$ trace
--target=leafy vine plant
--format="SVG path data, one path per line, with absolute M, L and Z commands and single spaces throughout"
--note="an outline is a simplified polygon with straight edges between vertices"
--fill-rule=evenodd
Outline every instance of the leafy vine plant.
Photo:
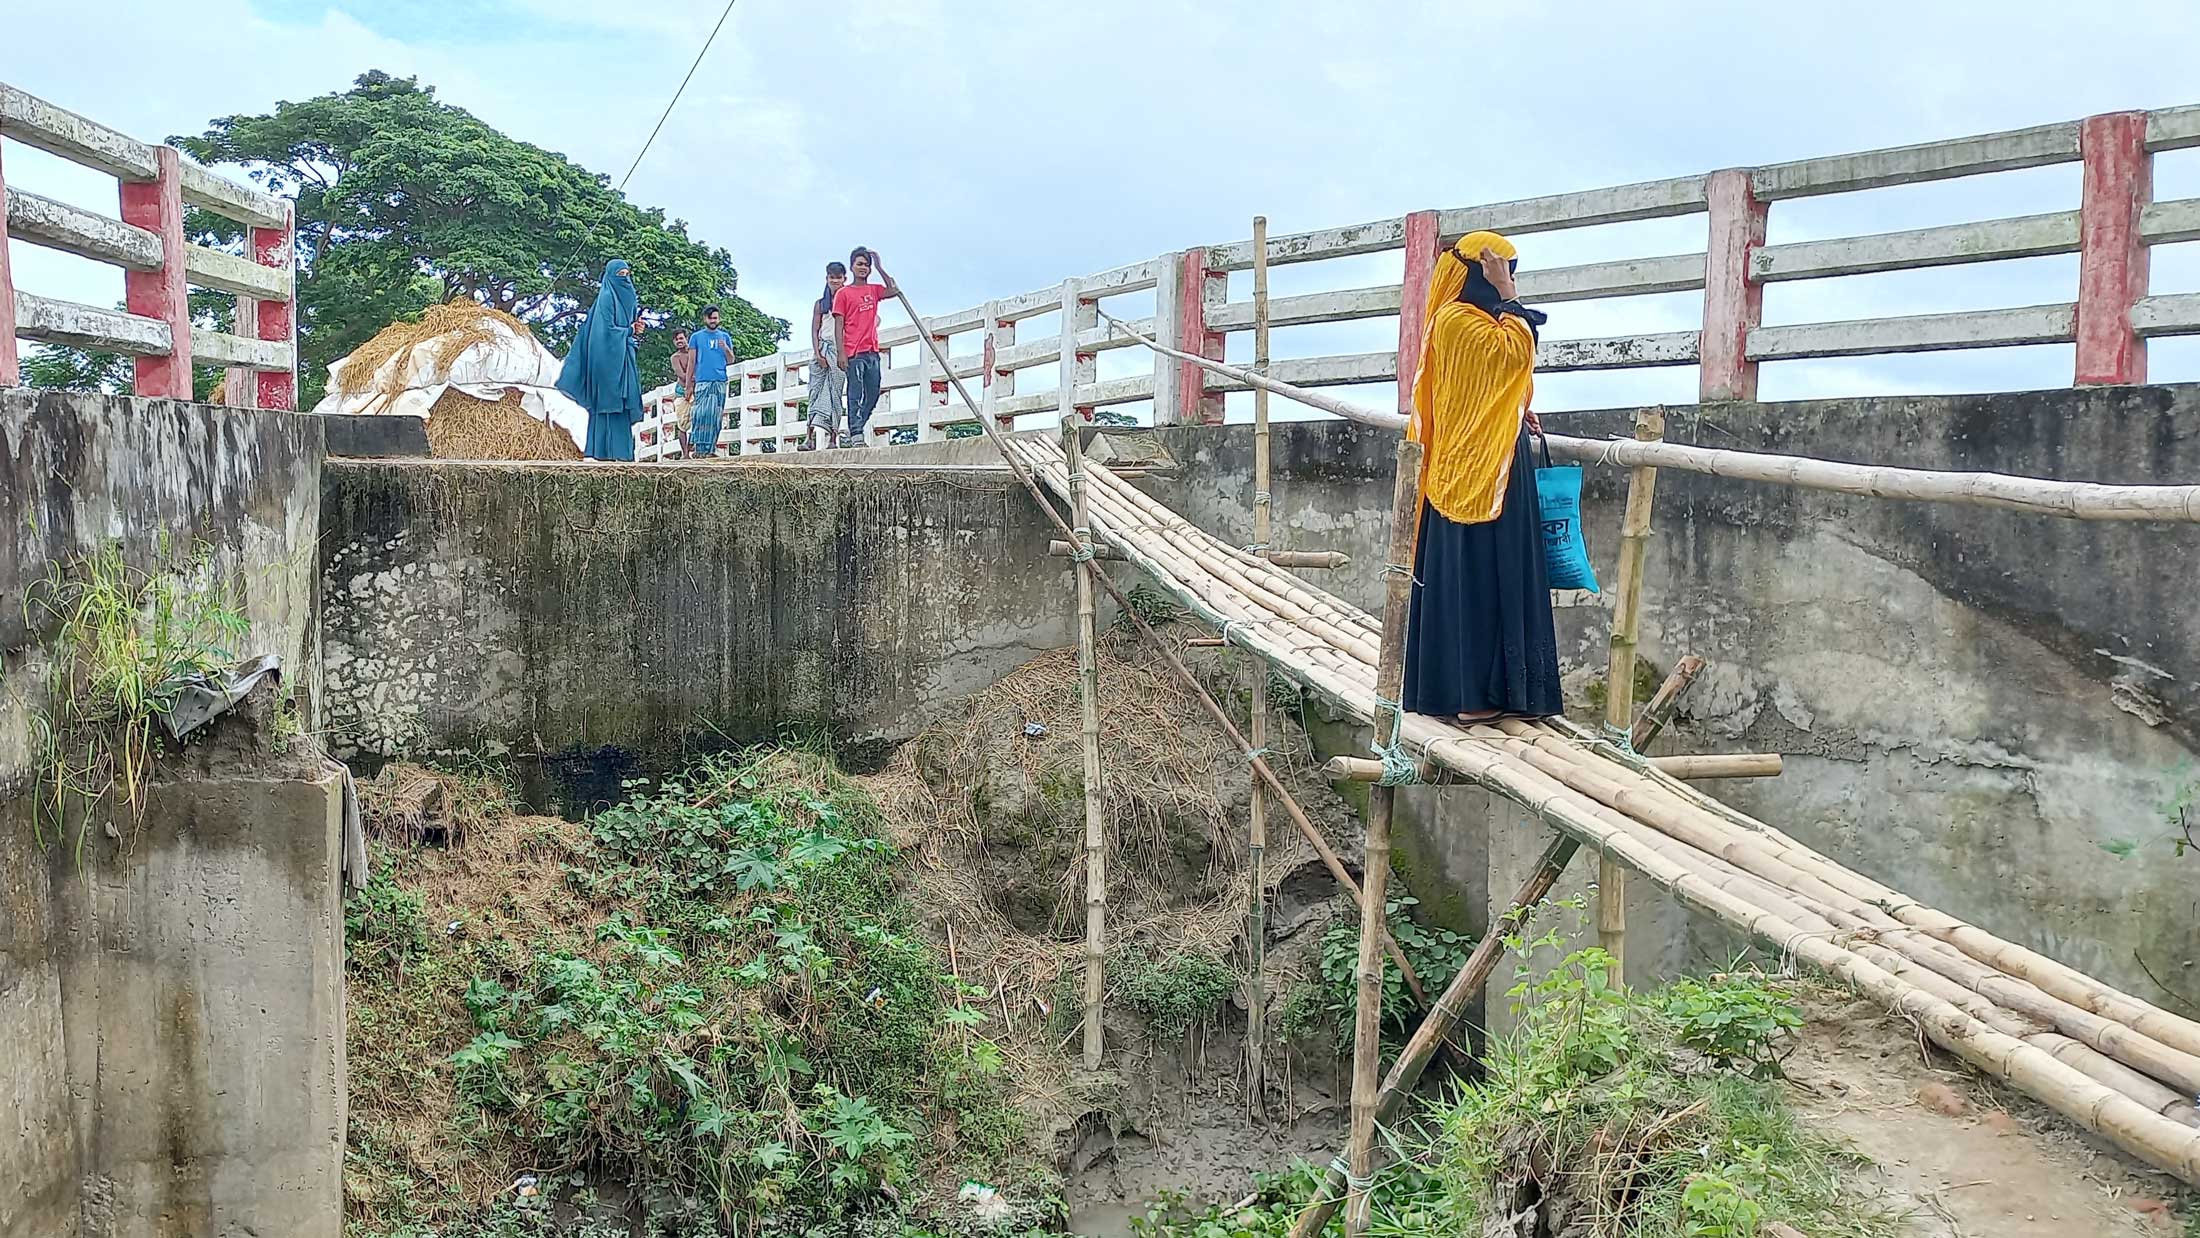
M 2103 840 L 2096 845 L 2119 858 L 2127 858 L 2151 844 L 2167 844 L 2178 859 L 2200 851 L 2200 774 L 2189 760 L 2179 770 L 2177 787 L 2162 808 L 2166 833 L 2144 840 L 2120 837 Z
M 31 588 L 24 599 L 26 625 L 34 632 L 49 632 L 56 662 L 45 707 L 29 709 L 37 761 L 33 771 L 32 822 L 41 847 L 71 836 L 80 868 L 91 826 L 103 804 L 133 824 L 142 814 L 155 756 L 154 724 L 174 708 L 181 688 L 194 677 L 227 669 L 251 628 L 241 606 L 241 590 L 215 570 L 211 549 L 202 545 L 178 560 L 162 542 L 151 570 L 126 563 L 119 545 L 113 543 L 53 571 Z

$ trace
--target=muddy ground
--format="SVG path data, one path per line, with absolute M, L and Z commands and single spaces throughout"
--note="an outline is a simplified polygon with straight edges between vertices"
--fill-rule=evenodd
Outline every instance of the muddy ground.
M 2185 1232 L 2171 1211 L 2179 1192 L 2168 1177 L 2144 1170 L 2020 1093 L 1984 1078 L 1935 1048 L 1927 1057 L 1913 1027 L 1870 1000 L 1823 989 L 1807 1003 L 1808 1023 L 1787 1066 L 1797 1117 L 1816 1129 L 1844 1138 L 1875 1164 L 1870 1173 L 1898 1204 L 1909 1209 L 1912 1232 L 1932 1238 L 2075 1238 L 2097 1235 L 2176 1235 Z

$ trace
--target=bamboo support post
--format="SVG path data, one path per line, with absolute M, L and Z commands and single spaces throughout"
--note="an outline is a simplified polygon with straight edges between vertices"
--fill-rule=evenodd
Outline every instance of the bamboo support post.
M 1247 985 L 1246 1091 L 1250 1112 L 1257 1117 L 1265 1111 L 1264 1085 L 1266 1022 L 1265 903 L 1267 826 L 1265 797 L 1257 777 L 1250 791 L 1249 818 L 1247 915 L 1248 968 Z M 1271 474 L 1267 392 L 1254 392 L 1254 439 L 1253 550 L 1263 556 L 1272 554 L 1270 494 Z M 1269 357 L 1269 306 L 1265 216 L 1256 216 L 1253 221 L 1254 367 L 1265 372 Z M 1255 660 L 1250 703 L 1249 738 L 1257 751 L 1265 748 L 1268 736 L 1267 667 Z M 1380 908 L 1379 892 L 1373 900 Z
M 1386 933 L 1385 903 L 1396 787 L 1379 781 L 1369 791 L 1364 843 L 1362 913 L 1357 968 L 1348 1181 L 1351 1189 L 1346 1214 L 1346 1238 L 1359 1238 L 1367 1232 L 1371 1214 L 1369 1187 L 1375 1166 L 1381 1042 L 1383 959 L 1379 946 Z M 1376 718 L 1376 742 L 1381 750 L 1402 742 L 1403 713 L 1393 704 L 1401 699 L 1405 634 L 1419 528 L 1421 447 L 1413 441 L 1401 440 L 1397 449 L 1382 638 L 1376 684 L 1378 702 L 1387 706 Z
M 1099 750 L 1099 705 L 1097 695 L 1097 640 L 1093 579 L 1098 571 L 1090 561 L 1075 562 L 1085 820 L 1086 883 L 1086 926 L 1083 989 L 1082 1059 L 1086 1070 L 1098 1070 L 1102 1060 L 1106 886 L 1105 819 Z M 1079 420 L 1074 414 L 1063 417 L 1060 430 L 1069 472 L 1068 480 L 1073 536 L 1080 547 L 1092 544 L 1086 506 L 1086 477 L 1079 435 Z
M 1707 664 L 1701 656 L 1691 654 L 1681 658 L 1636 719 L 1630 731 L 1629 746 L 1638 753 L 1642 752 L 1665 728 L 1680 697 L 1691 685 Z
M 1383 1082 L 1376 1106 L 1375 1120 L 1380 1124 L 1393 1121 L 1414 1091 L 1425 1068 L 1462 1019 L 1503 956 L 1507 935 L 1518 934 L 1577 852 L 1580 842 L 1562 832 L 1548 845 L 1537 866 L 1521 886 L 1508 911 L 1490 921 L 1480 942 L 1400 1053 Z M 1315 1200 L 1294 1224 L 1290 1238 L 1308 1238 L 1321 1232 L 1336 1211 L 1349 1185 L 1346 1173 L 1332 1163 Z
M 1270 766 L 1229 715 L 1185 665 L 1161 634 L 1139 613 L 1123 590 L 1105 573 L 1094 571 L 1088 577 L 1110 596 L 1146 643 L 1155 650 L 1174 679 L 1189 691 L 1208 717 L 1247 758 L 1263 785 L 1321 859 L 1328 872 L 1356 903 L 1365 903 L 1361 889 L 1332 848 Z M 919 342 L 932 353 L 958 397 L 1042 513 L 1062 536 L 1075 539 L 1073 528 L 1047 499 L 1033 466 L 1022 453 L 1014 449 L 950 364 L 940 337 L 920 331 Z M 1385 942 L 1416 1002 L 1425 1008 L 1429 999 L 1416 973 L 1393 939 Z M 894 295 L 911 322 L 922 322 L 908 296 L 896 285 Z
M 1656 480 L 1655 468 L 1638 466 L 1631 473 L 1623 519 L 1608 662 L 1606 716 L 1607 729 L 1615 735 L 1632 736 L 1634 682 L 1646 541 L 1650 531 Z M 1624 984 L 1626 948 L 1626 870 L 1606 855 L 1599 862 L 1598 895 L 1599 944 L 1611 956 L 1613 980 Z M 1663 437 L 1664 417 L 1659 410 L 1647 409 L 1636 412 L 1635 433 L 1637 440 L 1654 441 Z

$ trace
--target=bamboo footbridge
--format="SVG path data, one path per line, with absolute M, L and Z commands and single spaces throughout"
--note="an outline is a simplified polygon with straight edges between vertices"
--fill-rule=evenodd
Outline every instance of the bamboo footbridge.
M 1859 988 L 1910 1019 L 1933 1041 L 1989 1074 L 2004 1078 L 2150 1164 L 2200 1184 L 2200 1026 L 1907 897 L 1563 722 L 1459 726 L 1407 714 L 1402 741 L 1435 765 L 1504 796 L 1572 838 L 1640 873 L 1692 907 Z M 1371 724 L 1387 713 L 1375 690 L 1381 628 L 1374 617 L 1250 553 L 1208 535 L 1099 465 L 1087 462 L 1087 501 L 1092 532 L 1240 647 Z M 1014 438 L 1004 443 L 1057 496 L 1069 495 L 1069 465 L 1063 449 L 1042 439 Z
M 2200 1186 L 2200 1025 L 1907 896 L 1662 772 L 1631 750 L 1564 720 L 1459 725 L 1397 709 L 1408 568 L 1418 507 L 1418 445 L 1401 442 L 1382 620 L 1291 574 L 1264 553 L 1223 543 L 1083 454 L 1072 415 L 1059 442 L 1005 433 L 982 415 L 977 423 L 1075 550 L 1088 789 L 1098 784 L 1092 617 L 1096 592 L 1111 593 L 1147 640 L 1164 643 L 1093 560 L 1102 549 L 1134 565 L 1233 644 L 1376 727 L 1378 747 L 1399 765 L 1441 771 L 1504 796 L 1558 832 L 1513 903 L 1513 915 L 1531 911 L 1582 845 L 1600 853 L 1600 915 L 1612 915 L 1623 872 L 1639 873 L 1690 907 L 1867 993 L 1973 1067 L 2009 1082 L 2140 1160 Z M 1307 834 L 1362 913 L 1352 1143 L 1293 1234 L 1313 1234 L 1348 1197 L 1347 1232 L 1364 1231 L 1367 1193 L 1380 1154 L 1373 1127 L 1401 1114 L 1421 1073 L 1502 955 L 1502 934 L 1492 930 L 1439 999 L 1429 1004 L 1409 968 L 1400 969 L 1429 1014 L 1377 1087 L 1376 995 L 1384 947 L 1397 957 L 1382 917 L 1392 778 L 1371 792 L 1363 886 L 1347 874 L 1264 762 L 1257 711 L 1250 741 L 1165 646 L 1163 657 L 1245 755 L 1257 779 Z M 1947 475 L 1695 449 L 1657 442 L 1600 443 L 1550 436 L 1554 452 L 1634 466 L 1619 590 L 1637 596 L 1640 537 L 1634 511 L 1658 465 L 1890 498 L 1955 501 L 2093 519 L 2200 520 L 2200 486 L 2110 487 L 1983 474 Z M 1086 1062 L 1097 1066 L 1106 860 L 1096 820 L 1087 820 Z M 1314 407 L 1395 430 L 1405 418 L 1344 403 L 1157 343 L 1103 313 L 1111 325 L 1151 349 Z M 1267 490 L 1265 402 L 1256 405 L 1256 488 Z M 971 412 L 980 409 L 933 337 L 924 341 Z M 1263 827 L 1255 813 L 1255 872 Z

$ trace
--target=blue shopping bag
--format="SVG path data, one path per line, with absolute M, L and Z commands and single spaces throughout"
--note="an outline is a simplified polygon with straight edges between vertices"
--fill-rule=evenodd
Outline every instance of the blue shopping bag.
M 1580 500 L 1583 472 L 1579 465 L 1552 466 L 1546 440 L 1539 434 L 1543 463 L 1535 472 L 1540 511 L 1540 525 L 1549 587 L 1555 589 L 1583 589 L 1601 592 L 1587 554 L 1581 530 Z

